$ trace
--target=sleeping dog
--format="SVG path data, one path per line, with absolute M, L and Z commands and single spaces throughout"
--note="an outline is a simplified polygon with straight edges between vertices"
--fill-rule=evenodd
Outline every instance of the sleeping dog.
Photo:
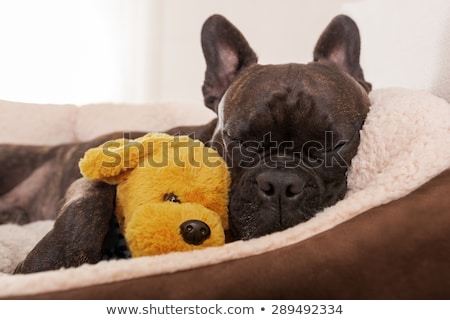
M 368 93 L 372 86 L 365 80 L 359 63 L 360 39 L 358 28 L 353 20 L 343 15 L 335 17 L 322 33 L 314 49 L 312 62 L 305 64 L 259 65 L 255 54 L 244 37 L 233 24 L 220 15 L 213 15 L 204 23 L 201 34 L 202 47 L 207 67 L 202 89 L 206 106 L 217 113 L 217 118 L 204 126 L 172 128 L 168 134 L 188 134 L 217 149 L 226 160 L 232 175 L 229 209 L 231 238 L 236 239 L 250 239 L 285 229 L 308 220 L 323 208 L 334 204 L 345 196 L 346 190 L 346 174 L 359 145 L 359 133 L 369 109 Z M 122 137 L 117 133 L 79 144 L 71 144 L 49 148 L 43 147 L 0 146 L 0 222 L 13 221 L 23 223 L 44 218 L 54 218 L 58 214 L 54 227 L 18 268 L 17 272 L 30 272 L 100 261 L 103 242 L 109 227 L 109 218 L 113 209 L 114 187 L 79 179 L 77 163 L 84 151 L 107 140 Z M 82 238 L 74 236 L 68 237 L 66 230 L 71 230 L 72 235 L 83 234 Z M 135 133 L 130 137 L 137 137 L 145 133 Z M 86 227 L 94 232 L 86 232 Z
M 368 93 L 372 86 L 365 81 L 359 62 L 360 42 L 358 28 L 352 20 L 345 16 L 339 16 L 332 20 L 319 39 L 314 51 L 314 62 L 307 64 L 263 65 L 256 64 L 256 56 L 238 30 L 222 17 L 214 16 L 207 21 L 203 30 L 202 40 L 207 66 L 203 90 L 206 105 L 218 113 L 218 120 L 210 143 L 221 151 L 231 169 L 232 181 L 229 210 L 230 226 L 233 236 L 239 239 L 249 239 L 282 230 L 309 219 L 322 208 L 332 205 L 346 194 L 346 172 L 359 144 L 359 133 L 369 108 Z

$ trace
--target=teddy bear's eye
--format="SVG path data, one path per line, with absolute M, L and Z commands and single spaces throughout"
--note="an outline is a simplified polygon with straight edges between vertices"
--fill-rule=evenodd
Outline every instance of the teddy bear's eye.
M 180 203 L 180 201 L 177 196 L 173 193 L 167 193 L 169 194 L 165 194 L 163 198 L 163 201 L 168 201 L 178 203 Z

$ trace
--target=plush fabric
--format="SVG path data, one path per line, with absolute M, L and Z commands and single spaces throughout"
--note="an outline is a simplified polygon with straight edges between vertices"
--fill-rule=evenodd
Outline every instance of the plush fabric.
M 228 227 L 228 192 L 230 184 L 230 174 L 225 162 L 216 150 L 207 147 L 198 140 L 193 140 L 186 136 L 175 136 L 159 133 L 149 133 L 134 140 L 122 139 L 107 142 L 101 146 L 89 149 L 79 163 L 80 170 L 83 176 L 92 180 L 99 180 L 117 186 L 115 212 L 127 243 L 133 257 L 146 256 L 179 251 L 186 251 L 225 244 L 225 231 Z M 185 223 L 193 227 L 192 221 L 204 222 L 209 234 L 206 238 L 200 235 L 195 239 L 195 232 L 180 233 L 180 228 Z M 120 161 L 111 166 L 111 157 L 105 154 L 105 145 L 109 145 L 109 152 L 120 156 Z M 167 196 L 173 196 L 174 200 L 160 201 Z
M 106 261 L 76 268 L 26 275 L 7 275 L 0 278 L 1 297 L 60 298 L 325 298 L 450 298 L 449 281 L 450 206 L 447 197 L 450 187 L 450 173 L 445 169 L 450 168 L 450 106 L 446 101 L 425 92 L 394 88 L 373 91 L 370 95 L 372 106 L 362 131 L 360 147 L 349 172 L 349 191 L 345 199 L 325 210 L 309 221 L 284 231 L 248 241 L 237 241 L 218 248 L 117 261 Z
M 0 225 L 0 276 L 4 273 L 12 273 L 17 265 L 46 233 L 50 230 L 54 222 L 50 220 L 46 220 L 44 221 L 38 221 L 22 226 L 12 224 Z

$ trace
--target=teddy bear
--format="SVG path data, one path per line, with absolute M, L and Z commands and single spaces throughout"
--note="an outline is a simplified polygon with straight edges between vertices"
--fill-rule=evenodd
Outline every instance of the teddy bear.
M 214 149 L 207 147 L 201 142 L 185 136 L 176 136 L 160 133 L 149 133 L 137 139 L 120 139 L 106 142 L 98 147 L 89 149 L 79 163 L 80 171 L 85 178 L 116 185 L 116 197 L 114 221 L 118 226 L 118 233 L 123 235 L 125 247 L 129 249 L 131 257 L 136 257 L 161 254 L 176 251 L 185 251 L 214 246 L 219 246 L 225 244 L 225 232 L 228 228 L 228 191 L 230 184 L 230 177 L 228 169 L 223 159 Z

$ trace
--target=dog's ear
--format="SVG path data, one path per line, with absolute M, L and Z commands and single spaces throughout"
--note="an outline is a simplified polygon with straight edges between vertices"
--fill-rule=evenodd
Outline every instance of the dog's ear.
M 341 68 L 348 73 L 364 87 L 368 93 L 371 89 L 371 84 L 365 81 L 362 69 L 360 65 L 360 34 L 357 25 L 350 17 L 343 15 L 338 15 L 328 25 L 321 35 L 314 49 L 314 61 L 329 60 L 333 61 Z
M 213 15 L 207 19 L 203 26 L 201 34 L 201 43 L 207 66 L 204 83 L 202 88 L 205 105 L 212 110 L 217 112 L 217 107 L 221 98 L 239 71 L 257 62 L 257 57 L 240 31 L 224 17 L 219 15 Z

